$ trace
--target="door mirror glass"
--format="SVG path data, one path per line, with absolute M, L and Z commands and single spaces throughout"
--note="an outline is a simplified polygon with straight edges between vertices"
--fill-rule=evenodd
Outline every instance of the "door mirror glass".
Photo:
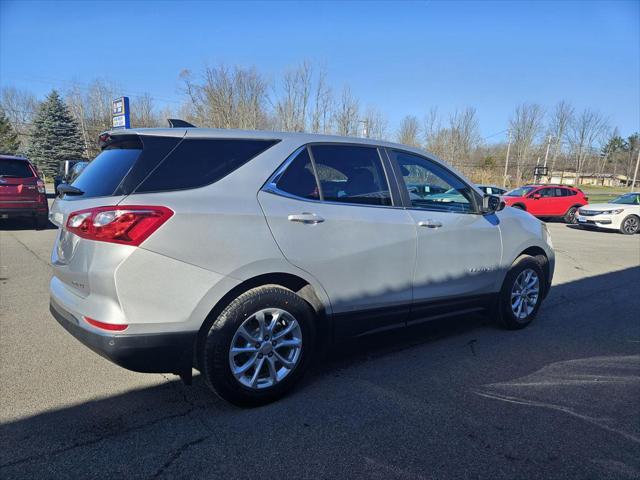
M 504 207 L 504 203 L 499 196 L 493 195 L 485 195 L 482 200 L 482 214 L 489 214 L 494 213 L 503 209 Z

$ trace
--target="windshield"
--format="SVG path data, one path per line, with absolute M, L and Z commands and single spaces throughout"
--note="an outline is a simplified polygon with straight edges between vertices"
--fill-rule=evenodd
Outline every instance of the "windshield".
M 510 191 L 505 194 L 507 196 L 521 197 L 525 196 L 532 191 L 537 187 L 529 186 L 524 186 L 526 187 L 521 187 L 514 189 Z
M 620 196 L 611 201 L 610 203 L 617 204 L 636 205 L 640 204 L 640 194 L 633 193 L 629 193 Z
M 24 178 L 33 177 L 34 175 L 27 162 L 22 160 L 0 160 L 0 177 L 5 177 Z

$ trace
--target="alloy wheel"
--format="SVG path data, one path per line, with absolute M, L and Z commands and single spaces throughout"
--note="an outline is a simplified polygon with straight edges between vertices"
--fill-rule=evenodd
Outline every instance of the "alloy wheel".
M 518 275 L 512 287 L 511 294 L 511 309 L 516 319 L 520 320 L 524 320 L 532 314 L 538 301 L 540 293 L 540 281 L 537 273 L 532 268 L 527 268 Z
M 286 311 L 278 308 L 266 308 L 252 314 L 238 328 L 232 340 L 229 352 L 229 364 L 233 375 L 243 386 L 253 389 L 262 389 L 272 387 L 287 377 L 295 368 L 300 361 L 302 348 L 302 333 L 300 325 L 293 315 Z
M 630 234 L 636 233 L 639 230 L 640 226 L 640 222 L 637 217 L 635 217 L 631 216 L 624 220 L 624 222 L 622 228 L 625 233 Z

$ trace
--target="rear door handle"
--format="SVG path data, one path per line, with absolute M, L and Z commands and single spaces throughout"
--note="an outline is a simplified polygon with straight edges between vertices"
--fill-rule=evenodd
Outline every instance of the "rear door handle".
M 420 221 L 418 224 L 419 227 L 434 228 L 438 228 L 442 227 L 442 223 L 438 221 L 431 220 L 428 220 L 424 221 Z
M 304 212 L 300 214 L 292 214 L 288 215 L 288 220 L 292 222 L 297 222 L 305 224 L 316 224 L 324 222 L 324 218 L 323 218 L 313 213 Z

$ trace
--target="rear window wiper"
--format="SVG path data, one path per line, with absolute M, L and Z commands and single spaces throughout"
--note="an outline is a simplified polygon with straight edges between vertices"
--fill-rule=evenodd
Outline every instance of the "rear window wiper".
M 76 187 L 73 186 L 68 184 L 61 184 L 57 187 L 57 191 L 59 194 L 74 195 L 83 195 L 85 192 Z

